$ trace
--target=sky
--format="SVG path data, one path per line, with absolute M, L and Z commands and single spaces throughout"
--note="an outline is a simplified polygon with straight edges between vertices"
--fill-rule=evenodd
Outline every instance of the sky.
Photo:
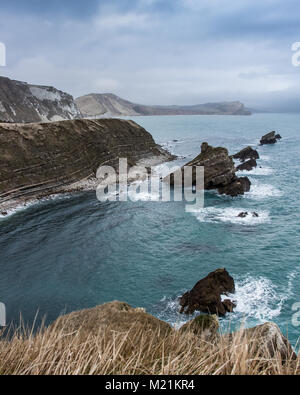
M 113 93 L 133 102 L 144 104 L 196 104 L 210 102 L 240 100 L 248 107 L 264 110 L 283 111 L 300 111 L 300 68 L 292 65 L 292 44 L 300 41 L 300 2 L 296 0 L 99 0 L 0 0 L 0 41 L 6 45 L 7 57 L 7 67 L 0 67 L 0 75 L 34 84 L 51 85 L 76 97 L 90 93 Z

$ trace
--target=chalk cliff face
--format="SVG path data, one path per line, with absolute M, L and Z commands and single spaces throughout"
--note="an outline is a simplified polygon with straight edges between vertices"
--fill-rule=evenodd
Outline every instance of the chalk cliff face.
M 82 114 L 86 118 L 90 118 L 103 116 L 107 117 L 114 116 L 137 116 L 142 115 L 146 116 L 151 115 L 216 115 L 249 115 L 252 113 L 245 109 L 244 105 L 239 101 L 231 102 L 211 103 L 188 106 L 155 106 L 136 104 L 123 99 L 113 94 L 107 93 L 109 94 L 91 94 L 77 98 L 76 103 Z
M 53 121 L 65 120 L 78 118 L 82 118 L 81 114 L 77 107 L 75 102 L 72 96 L 68 94 L 51 87 L 45 86 L 31 85 L 24 82 L 16 81 L 4 77 L 0 77 L 0 121 L 5 122 L 30 122 Z
M 161 162 L 173 158 L 168 153 L 156 145 L 151 135 L 144 129 L 132 121 L 113 119 L 104 120 L 74 120 L 46 123 L 18 124 L 0 123 L 0 204 L 10 199 L 44 196 L 58 191 L 60 187 L 68 185 L 90 177 L 94 177 L 99 166 L 104 165 L 117 166 L 119 158 L 128 158 L 129 166 L 135 165 L 138 160 L 156 156 L 161 158 Z

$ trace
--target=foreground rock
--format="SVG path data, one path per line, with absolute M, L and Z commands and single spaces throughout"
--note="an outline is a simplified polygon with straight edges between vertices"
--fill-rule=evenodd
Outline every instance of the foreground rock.
M 206 142 L 202 144 L 201 150 L 201 154 L 184 166 L 193 167 L 193 185 L 195 185 L 196 179 L 196 166 L 204 166 L 204 188 L 207 190 L 217 189 L 219 193 L 229 195 L 233 197 L 236 196 L 241 195 L 250 190 L 250 181 L 247 177 L 239 178 L 235 175 L 236 169 L 232 158 L 228 154 L 228 149 L 221 147 L 215 147 L 209 146 Z M 174 186 L 174 178 L 172 175 L 165 178 L 164 181 L 169 182 Z M 184 168 L 181 169 L 183 184 L 184 182 Z
M 62 191 L 64 187 L 80 181 L 95 177 L 98 166 L 107 165 L 117 168 L 119 158 L 127 158 L 129 167 L 135 165 L 138 160 L 155 157 L 161 162 L 174 158 L 156 144 L 150 134 L 135 122 L 115 119 L 101 120 L 75 120 L 47 123 L 25 124 L 0 124 L 0 205 L 7 200 L 22 198 L 41 197 Z
M 234 159 L 238 159 L 243 162 L 248 159 L 259 159 L 259 155 L 256 149 L 255 151 L 251 146 L 249 146 L 245 148 L 241 150 L 241 151 L 234 155 L 233 156 Z
M 273 131 L 263 136 L 260 141 L 260 145 L 274 144 L 277 143 L 278 140 L 282 138 L 281 137 L 278 133 L 277 136 L 275 131 Z
M 217 335 L 219 327 L 219 321 L 217 315 L 210 315 L 204 314 L 206 315 L 200 315 L 188 322 L 180 328 L 180 332 L 184 334 L 185 332 L 193 333 L 194 335 L 203 337 L 207 340 L 211 340 Z
M 285 362 L 292 359 L 293 360 L 297 359 L 297 356 L 293 350 L 291 345 L 286 338 L 282 333 L 280 329 L 276 324 L 271 322 L 266 323 L 249 329 L 242 330 L 239 332 L 240 336 L 240 340 L 241 344 L 244 340 L 248 344 L 249 350 L 254 357 L 264 358 L 267 360 L 271 358 L 275 358 L 279 355 L 282 361 Z M 232 338 L 233 334 L 224 336 L 227 337 Z
M 228 312 L 231 312 L 235 306 L 234 303 L 229 300 L 222 302 L 221 296 L 227 294 L 235 292 L 235 285 L 233 279 L 225 269 L 218 269 L 197 283 L 192 290 L 184 294 L 180 299 L 181 313 L 192 314 L 196 311 L 223 316 Z
M 122 332 L 126 333 L 132 329 L 136 332 L 143 331 L 145 335 L 149 332 L 159 332 L 162 337 L 170 333 L 172 329 L 170 325 L 158 319 L 151 315 L 146 313 L 144 309 L 138 308 L 133 308 L 126 303 L 115 301 L 110 303 L 104 304 L 93 308 L 75 312 L 60 317 L 52 326 L 67 333 L 77 332 L 79 331 L 93 335 L 97 335 L 105 330 L 112 332 Z
M 251 159 L 243 163 L 236 167 L 236 171 L 251 171 L 252 169 L 257 167 L 257 163 L 255 159 Z

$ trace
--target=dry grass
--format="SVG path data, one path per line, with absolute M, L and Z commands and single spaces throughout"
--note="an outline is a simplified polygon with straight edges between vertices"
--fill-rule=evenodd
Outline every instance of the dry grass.
M 34 334 L 30 331 L 18 330 L 10 338 L 0 339 L 0 375 L 127 375 L 223 375 L 275 375 L 298 374 L 300 358 L 296 360 L 289 359 L 283 363 L 279 354 L 271 357 L 266 349 L 263 357 L 257 351 L 254 343 L 238 332 L 231 337 L 223 335 L 214 341 L 208 341 L 191 333 L 174 331 L 162 334 L 159 329 L 153 331 L 137 329 L 135 325 L 125 332 L 114 331 L 108 327 L 91 334 L 84 330 L 78 330 L 67 333 L 64 328 L 55 325 L 49 328 L 43 328 Z

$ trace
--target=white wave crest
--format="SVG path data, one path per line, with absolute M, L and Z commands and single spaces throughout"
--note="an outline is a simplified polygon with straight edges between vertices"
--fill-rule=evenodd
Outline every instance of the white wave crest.
M 206 207 L 200 212 L 196 214 L 197 219 L 201 222 L 215 223 L 226 222 L 237 224 L 246 225 L 256 225 L 268 222 L 270 221 L 269 212 L 265 211 L 257 211 L 258 217 L 253 216 L 253 212 L 249 210 L 242 209 L 244 208 L 226 208 Z M 241 212 L 245 212 L 247 211 L 248 215 L 244 218 L 237 217 Z
M 249 171 L 238 171 L 237 174 L 243 176 L 248 175 L 261 176 L 265 176 L 273 174 L 274 170 L 272 168 L 268 167 L 257 167 Z
M 258 200 L 271 197 L 278 197 L 282 196 L 282 191 L 276 188 L 272 185 L 268 184 L 252 183 L 250 191 L 245 194 L 245 197 L 249 197 Z
M 270 279 L 262 277 L 255 278 L 249 276 L 244 279 L 236 282 L 236 292 L 232 295 L 229 298 L 235 301 L 237 305 L 233 314 L 241 316 L 241 319 L 248 319 L 250 318 L 255 319 L 262 323 L 271 320 L 280 315 L 285 298 L 279 295 L 276 288 Z M 223 300 L 229 297 L 228 296 L 224 296 Z

